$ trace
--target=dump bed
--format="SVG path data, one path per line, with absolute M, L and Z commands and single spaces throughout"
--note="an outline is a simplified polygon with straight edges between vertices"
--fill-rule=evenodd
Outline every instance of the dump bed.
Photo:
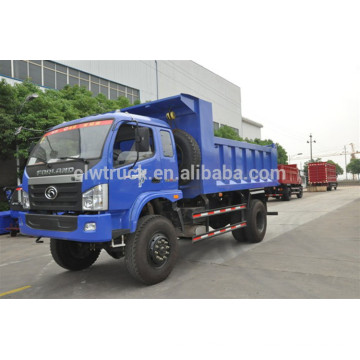
M 280 164 L 278 165 L 279 175 L 279 183 L 282 184 L 287 184 L 300 185 L 302 181 L 300 175 L 299 176 L 299 171 L 296 164 L 290 164 L 288 165 Z
M 198 143 L 201 151 L 202 165 L 200 170 L 203 175 L 209 175 L 210 170 L 210 178 L 204 176 L 200 179 L 192 181 L 188 184 L 180 187 L 183 192 L 185 198 L 192 198 L 202 194 L 258 188 L 278 185 L 277 178 L 277 151 L 275 145 L 263 146 L 215 137 L 213 127 L 212 105 L 208 102 L 186 94 L 181 94 L 176 96 L 131 107 L 121 110 L 134 114 L 142 115 L 166 121 L 172 129 L 180 129 L 192 135 Z M 171 111 L 175 114 L 175 120 L 168 120 L 166 114 Z M 226 170 L 232 171 L 230 177 L 223 176 L 230 173 Z M 207 169 L 205 174 L 201 169 Z M 260 179 L 259 173 L 263 176 Z
M 336 170 L 336 166 L 332 164 L 330 164 L 326 162 L 317 162 L 313 163 L 309 163 L 308 168 L 308 180 L 309 184 L 326 184 L 330 183 L 335 182 L 337 181 Z

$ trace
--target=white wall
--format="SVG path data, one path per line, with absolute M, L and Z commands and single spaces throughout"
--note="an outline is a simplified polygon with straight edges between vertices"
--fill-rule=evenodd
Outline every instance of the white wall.
M 243 120 L 242 125 L 243 138 L 253 139 L 257 138 L 261 139 L 261 128 L 257 126 L 250 124 L 244 121 Z
M 212 103 L 213 111 L 213 120 L 221 124 L 238 128 L 241 135 L 241 101 L 240 88 L 216 74 L 196 63 L 192 61 L 158 61 L 159 87 L 159 98 L 174 95 L 181 93 L 187 93 L 208 101 Z

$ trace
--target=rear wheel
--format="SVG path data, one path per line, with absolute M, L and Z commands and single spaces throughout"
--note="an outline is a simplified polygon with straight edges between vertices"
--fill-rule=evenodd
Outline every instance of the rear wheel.
M 155 215 L 148 215 L 141 218 L 138 223 L 137 229 L 134 233 L 130 234 L 126 241 L 125 252 L 125 261 L 127 269 L 134 278 L 147 285 L 156 284 L 166 279 L 174 267 L 177 259 L 178 248 L 176 232 L 171 222 L 163 216 Z
M 282 199 L 284 201 L 290 201 L 291 197 L 291 192 L 290 188 L 286 187 L 285 189 L 284 187 Z
M 50 250 L 53 258 L 58 265 L 68 270 L 76 271 L 85 269 L 91 266 L 97 259 L 100 253 L 101 249 L 92 248 L 93 244 L 70 241 L 66 240 L 55 239 L 51 238 L 50 241 Z
M 247 226 L 244 228 L 242 228 L 232 231 L 234 238 L 238 241 L 245 241 L 249 243 L 258 243 L 262 241 L 266 233 L 267 221 L 266 206 L 261 200 L 255 199 L 251 201 L 250 206 L 247 213 Z M 241 220 L 239 212 L 236 216 L 237 216 L 238 222 Z M 236 220 L 235 215 L 232 220 Z
M 300 189 L 299 193 L 295 194 L 297 195 L 297 198 L 302 198 L 303 196 L 303 188 L 300 188 Z

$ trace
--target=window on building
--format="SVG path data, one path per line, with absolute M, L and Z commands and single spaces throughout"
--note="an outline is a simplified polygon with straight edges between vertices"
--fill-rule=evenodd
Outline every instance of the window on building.
M 71 76 L 69 76 L 69 84 L 72 85 L 70 86 L 79 85 L 79 78 Z
M 11 60 L 0 60 L 0 74 L 3 75 L 11 77 L 12 76 L 11 69 Z
M 85 87 L 88 91 L 89 89 L 89 81 L 81 79 L 80 80 L 80 86 L 83 87 Z
M 91 83 L 91 89 L 90 89 L 94 96 L 95 96 L 99 94 L 99 84 Z
M 107 98 L 108 96 L 108 87 L 102 86 L 100 86 L 100 92 L 106 96 Z
M 48 67 L 47 68 L 55 70 L 55 63 L 54 63 L 50 61 L 45 60 L 43 63 L 44 67 Z
M 79 77 L 79 71 L 71 68 L 69 68 L 69 75 L 76 77 Z
M 33 63 L 29 63 L 29 77 L 31 80 L 33 82 L 39 85 L 42 85 L 42 75 L 41 66 L 38 65 Z
M 56 74 L 56 88 L 59 90 L 63 89 L 67 84 L 67 75 L 59 72 L 58 72 Z
M 117 90 L 111 89 L 110 90 L 110 99 L 112 100 L 116 100 L 117 98 Z
M 21 80 L 25 80 L 28 76 L 28 63 L 24 61 L 20 60 L 15 60 L 14 63 L 14 77 Z
M 55 71 L 45 68 L 44 69 L 44 86 L 55 89 Z
M 81 72 L 80 73 L 80 78 L 84 79 L 85 80 L 89 81 L 89 74 Z
M 230 127 L 231 129 L 239 135 L 239 129 L 232 127 Z
M 63 65 L 57 64 L 56 65 L 56 71 L 61 72 L 67 74 L 67 67 Z
M 126 90 L 125 86 L 121 85 L 118 85 L 118 97 L 125 97 L 126 95 Z

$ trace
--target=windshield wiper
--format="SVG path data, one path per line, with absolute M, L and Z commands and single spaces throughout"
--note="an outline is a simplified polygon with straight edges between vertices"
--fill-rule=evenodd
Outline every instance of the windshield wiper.
M 64 156 L 66 157 L 59 157 L 60 160 L 72 159 L 73 160 L 80 160 L 84 162 L 86 164 L 88 164 L 89 163 L 87 159 L 80 157 L 68 156 Z

